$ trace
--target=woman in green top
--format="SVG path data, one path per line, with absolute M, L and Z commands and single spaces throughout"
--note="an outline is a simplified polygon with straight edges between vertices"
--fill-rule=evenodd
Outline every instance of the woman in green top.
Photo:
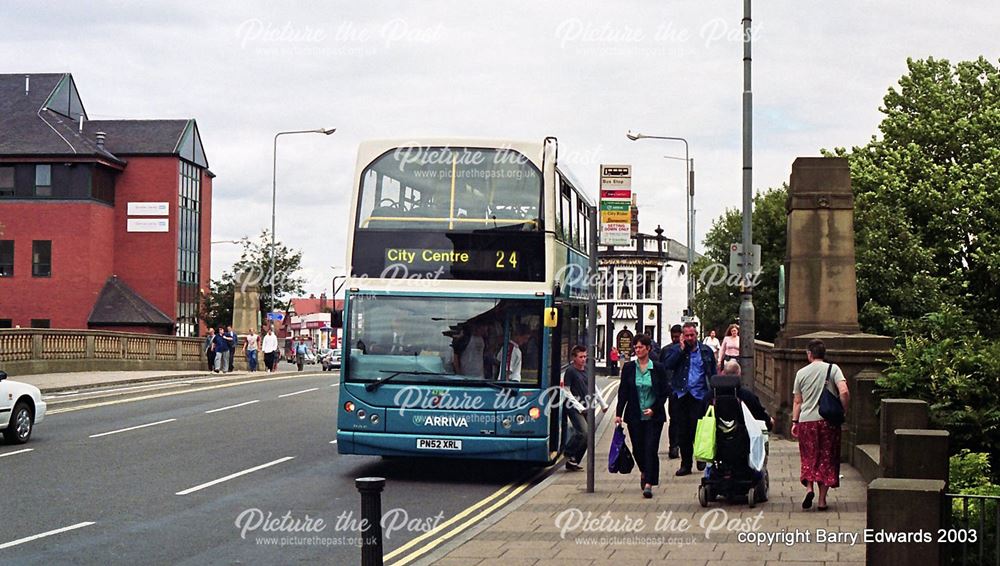
M 641 473 L 640 479 L 643 497 L 652 498 L 651 486 L 658 485 L 659 469 L 658 450 L 663 426 L 666 420 L 664 405 L 670 393 L 669 379 L 663 367 L 649 358 L 651 346 L 651 337 L 640 333 L 634 340 L 635 361 L 627 362 L 623 368 L 616 409 L 615 423 L 617 427 L 624 421 L 627 426 L 634 456 Z

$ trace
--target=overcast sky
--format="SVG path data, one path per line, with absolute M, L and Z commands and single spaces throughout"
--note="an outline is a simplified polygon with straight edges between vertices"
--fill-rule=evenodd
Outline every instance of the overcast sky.
M 560 156 L 591 195 L 596 193 L 599 163 L 631 163 L 643 232 L 661 224 L 669 237 L 684 241 L 684 162 L 661 157 L 683 155 L 683 143 L 626 140 L 626 130 L 688 138 L 696 170 L 697 242 L 726 207 L 741 207 L 742 1 L 569 2 L 436 0 L 417 2 L 125 2 L 41 2 L 4 0 L 0 12 L 0 73 L 72 72 L 91 119 L 196 118 L 214 174 L 213 241 L 253 236 L 270 225 L 272 140 L 277 131 L 336 127 L 335 135 L 282 136 L 278 149 L 278 239 L 304 252 L 308 292 L 320 293 L 344 266 L 347 210 L 358 142 L 368 139 L 439 136 L 490 137 L 537 140 L 552 134 L 560 139 Z M 933 1 L 859 0 L 836 2 L 771 0 L 754 2 L 754 188 L 760 190 L 786 182 L 795 156 L 817 155 L 821 148 L 862 145 L 876 132 L 882 97 L 905 71 L 905 58 L 1000 59 L 1000 5 L 994 0 Z M 213 245 L 212 275 L 217 278 L 239 256 L 237 245 Z

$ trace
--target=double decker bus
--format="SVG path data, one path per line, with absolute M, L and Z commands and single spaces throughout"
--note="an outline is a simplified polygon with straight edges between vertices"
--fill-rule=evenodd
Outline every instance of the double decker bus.
M 508 460 L 541 463 L 553 462 L 561 454 L 561 405 L 558 400 L 559 377 L 573 345 L 584 344 L 591 224 L 596 221 L 595 207 L 559 163 L 557 139 L 548 137 L 540 142 L 444 139 L 413 141 L 371 141 L 360 145 L 350 215 L 345 294 L 337 443 L 340 454 L 447 457 Z

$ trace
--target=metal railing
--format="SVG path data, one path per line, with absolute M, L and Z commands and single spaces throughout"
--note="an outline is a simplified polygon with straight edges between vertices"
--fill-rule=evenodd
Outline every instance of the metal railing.
M 1000 496 L 988 495 L 954 494 L 945 494 L 947 526 L 938 533 L 934 533 L 935 540 L 943 545 L 946 550 L 947 564 L 966 566 L 1000 566 Z

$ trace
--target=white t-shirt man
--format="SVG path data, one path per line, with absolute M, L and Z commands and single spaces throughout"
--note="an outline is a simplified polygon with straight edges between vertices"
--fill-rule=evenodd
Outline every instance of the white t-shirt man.
M 270 353 L 275 352 L 278 348 L 278 343 L 277 336 L 272 332 L 274 331 L 269 331 L 264 337 L 262 341 L 262 351 L 265 353 Z
M 838 383 L 846 380 L 844 374 L 836 364 L 830 364 L 822 360 L 816 360 L 798 371 L 794 381 L 793 394 L 802 394 L 802 403 L 798 422 L 809 422 L 822 420 L 819 410 L 819 400 L 824 386 L 832 393 L 839 398 Z M 831 365 L 830 378 L 830 383 L 826 383 L 827 372 Z

